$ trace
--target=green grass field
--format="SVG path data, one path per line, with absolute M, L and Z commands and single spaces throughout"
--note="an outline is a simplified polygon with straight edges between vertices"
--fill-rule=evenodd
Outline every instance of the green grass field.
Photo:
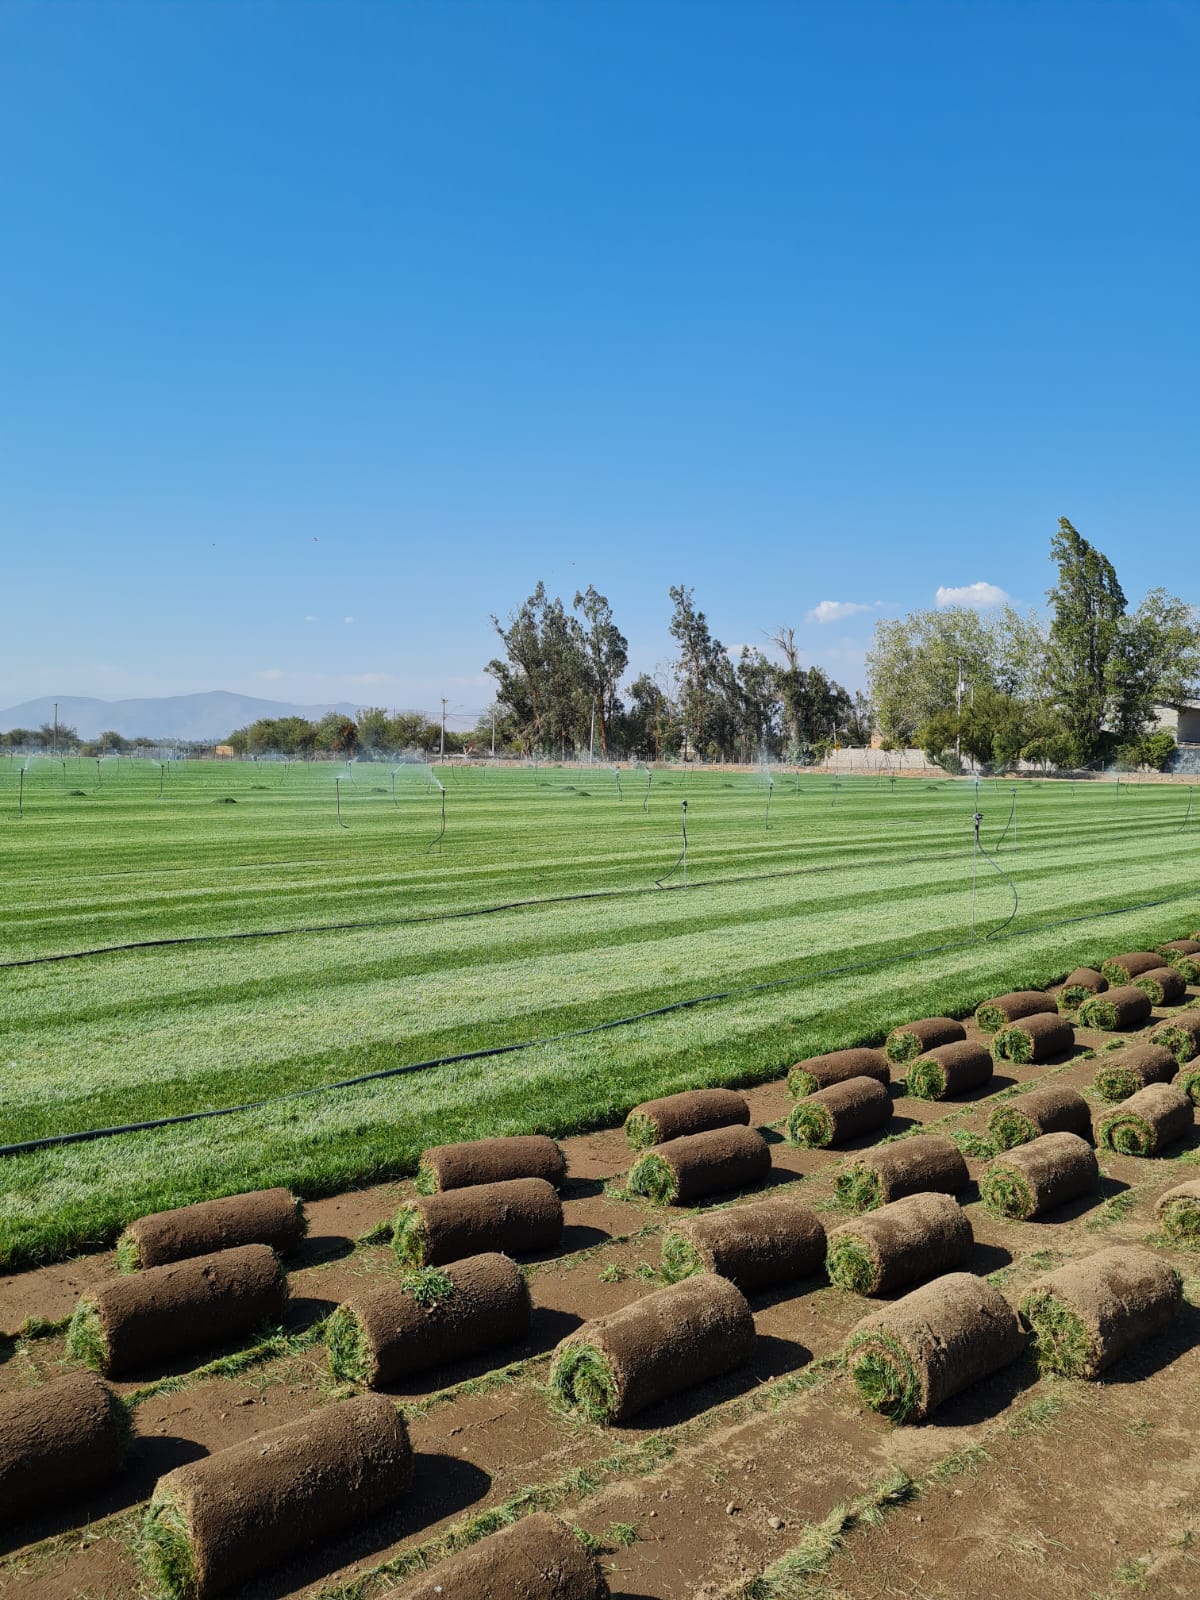
M 1200 919 L 1200 815 L 1184 824 L 1188 795 L 1181 785 L 1021 783 L 1016 822 L 998 856 L 1020 892 L 1018 917 L 1000 939 L 969 941 L 973 786 L 965 781 L 777 775 L 766 829 L 767 780 L 756 773 L 655 772 L 645 810 L 646 774 L 608 769 L 445 767 L 446 836 L 438 843 L 441 797 L 424 767 L 388 768 L 182 762 L 163 777 L 152 763 L 38 761 L 29 767 L 18 821 L 18 763 L 0 760 L 1 961 L 9 963 L 142 940 L 187 939 L 195 942 L 0 968 L 0 1144 L 276 1096 L 408 1063 L 531 1040 L 534 1048 L 297 1099 L 219 1119 L 2 1158 L 0 1165 L 0 1264 L 19 1264 L 109 1242 L 123 1223 L 144 1211 L 275 1182 L 309 1195 L 412 1170 L 425 1144 L 497 1131 L 568 1132 L 614 1120 L 640 1099 L 696 1084 L 758 1082 L 817 1050 L 880 1040 L 887 1027 L 918 1014 L 962 1010 L 1001 988 L 1050 981 L 1080 962 L 1194 930 Z M 977 913 L 980 933 L 997 928 L 1013 908 L 1010 888 L 981 861 Z M 984 845 L 995 847 L 1010 813 L 1010 783 L 980 785 Z M 556 1036 L 718 991 L 727 997 L 577 1039 Z M 654 883 L 678 858 L 682 799 L 688 799 L 688 887 L 663 891 Z M 508 901 L 545 901 L 477 915 Z M 334 817 L 339 776 L 344 827 Z M 228 937 L 284 929 L 278 937 Z

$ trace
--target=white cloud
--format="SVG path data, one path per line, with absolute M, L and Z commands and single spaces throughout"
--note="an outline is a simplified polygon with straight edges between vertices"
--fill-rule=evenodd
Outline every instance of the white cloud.
M 1011 602 L 1011 597 L 1005 590 L 994 584 L 981 581 L 969 585 L 958 587 L 939 586 L 936 592 L 936 605 L 941 608 L 955 606 L 972 607 L 979 610 Z
M 870 610 L 871 606 L 864 603 L 846 602 L 830 600 L 823 600 L 806 614 L 806 621 L 821 624 L 836 622 Z
M 285 675 L 282 669 L 276 668 L 264 669 L 259 672 L 258 676 L 265 679 L 273 681 L 282 679 Z
M 355 621 L 353 616 L 344 616 L 342 620 L 344 624 L 351 624 Z
M 305 623 L 311 623 L 319 620 L 316 616 L 309 614 L 303 618 Z

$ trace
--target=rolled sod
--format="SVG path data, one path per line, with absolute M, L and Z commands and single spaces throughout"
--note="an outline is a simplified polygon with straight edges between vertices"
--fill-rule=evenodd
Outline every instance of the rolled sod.
M 891 1203 L 837 1227 L 829 1235 L 825 1264 L 832 1283 L 868 1296 L 883 1295 L 963 1266 L 975 1242 L 970 1222 L 954 1197 L 940 1193 L 918 1193 Z
M 429 1368 L 522 1338 L 529 1331 L 532 1309 L 526 1280 L 514 1262 L 502 1253 L 488 1253 L 453 1262 L 444 1267 L 412 1270 L 398 1282 L 384 1280 L 370 1283 L 331 1313 L 324 1337 L 334 1377 L 374 1388 Z
M 1095 1378 L 1118 1359 L 1165 1328 L 1177 1314 L 1182 1301 L 1182 1281 L 1173 1267 L 1148 1251 L 1132 1246 L 1113 1246 L 1037 1278 L 1020 1300 L 1020 1315 L 1033 1334 L 1040 1367 L 1068 1377 Z
M 819 1216 L 807 1205 L 793 1196 L 784 1196 L 683 1219 L 664 1234 L 661 1256 L 661 1274 L 672 1283 L 702 1272 L 714 1273 L 732 1281 L 744 1294 L 820 1273 L 825 1261 L 826 1233 Z
M 938 1278 L 863 1319 L 850 1335 L 845 1348 L 845 1364 L 859 1394 L 868 1405 L 897 1421 L 919 1420 L 931 1414 L 947 1400 L 1013 1362 L 1021 1352 L 1025 1341 L 1016 1315 L 1000 1292 L 972 1273 L 956 1272 Z
M 1097 1071 L 1093 1085 L 1096 1092 L 1106 1101 L 1115 1102 L 1126 1099 L 1151 1083 L 1169 1083 L 1175 1074 L 1176 1062 L 1170 1051 L 1165 1046 L 1151 1043 L 1142 1043 L 1127 1047 L 1104 1062 Z
M 728 1125 L 749 1125 L 750 1107 L 744 1096 L 729 1089 L 716 1088 L 688 1091 L 643 1103 L 631 1110 L 624 1123 L 627 1142 L 635 1149 L 642 1149 L 677 1138 Z
M 404 1419 L 387 1397 L 369 1394 L 323 1406 L 307 1418 L 265 1432 L 234 1446 L 177 1468 L 160 1478 L 147 1512 L 142 1535 L 144 1560 L 163 1592 L 173 1600 L 202 1600 L 240 1587 L 312 1546 L 327 1541 L 391 1506 L 410 1486 L 413 1462 Z
M 109 1376 L 159 1363 L 180 1354 L 242 1337 L 264 1325 L 280 1322 L 288 1297 L 286 1277 L 274 1252 L 267 1245 L 253 1244 L 170 1263 L 98 1285 L 81 1297 L 68 1330 L 67 1347 L 70 1355 Z
M 993 1076 L 993 1061 L 988 1049 L 978 1042 L 964 1041 L 939 1046 L 909 1063 L 907 1078 L 907 1093 L 915 1097 L 930 1100 L 952 1098 L 969 1092 L 986 1084 Z
M 787 1135 L 791 1142 L 804 1147 L 826 1147 L 846 1142 L 885 1125 L 892 1116 L 892 1099 L 887 1087 L 874 1078 L 858 1077 L 835 1084 L 797 1102 L 787 1118 Z
M 838 1173 L 835 1186 L 838 1200 L 856 1211 L 870 1210 L 906 1196 L 927 1191 L 954 1194 L 966 1187 L 970 1180 L 965 1160 L 957 1145 L 945 1135 L 923 1134 L 885 1144 L 864 1152 Z
M 1170 1239 L 1191 1243 L 1200 1238 L 1200 1179 L 1191 1179 L 1168 1189 L 1156 1200 L 1156 1214 L 1163 1233 Z
M 1093 995 L 1104 992 L 1107 987 L 1107 982 L 1097 970 L 1085 967 L 1077 969 L 1068 975 L 1064 980 L 1058 995 L 1059 1009 L 1070 1011 L 1076 1011 L 1081 1003 Z
M 886 1085 L 890 1083 L 890 1070 L 887 1058 L 882 1049 L 854 1048 L 834 1052 L 804 1060 L 792 1066 L 788 1074 L 788 1090 L 795 1097 L 805 1097 L 836 1083 L 860 1076 L 871 1077 Z
M 304 1237 L 306 1226 L 302 1204 L 283 1187 L 208 1201 L 142 1217 L 129 1225 L 117 1241 L 117 1264 L 122 1271 L 134 1271 L 254 1243 L 268 1245 L 280 1255 L 291 1253 Z
M 893 1029 L 887 1036 L 884 1049 L 889 1062 L 902 1064 L 939 1046 L 966 1040 L 966 1030 L 961 1022 L 947 1017 L 933 1017 L 917 1020 Z
M 1151 1001 L 1152 1006 L 1171 1006 L 1180 1003 L 1186 996 L 1186 984 L 1183 974 L 1168 964 L 1143 973 L 1133 979 L 1133 986 L 1142 990 Z
M 1075 1089 L 1058 1085 L 1047 1085 L 1017 1096 L 996 1106 L 989 1117 L 988 1134 L 1002 1149 L 1010 1149 L 1049 1133 L 1070 1132 L 1089 1139 L 1091 1133 L 1091 1110 L 1083 1095 Z
M 1098 1143 L 1104 1147 L 1128 1155 L 1149 1156 L 1186 1136 L 1194 1124 L 1194 1108 L 1191 1100 L 1173 1085 L 1157 1083 L 1147 1086 L 1101 1118 L 1097 1128 Z
M 1004 1060 L 1017 1064 L 1041 1063 L 1068 1054 L 1074 1048 L 1074 1028 L 1069 1020 L 1057 1013 L 1038 1013 L 1005 1026 L 994 1034 L 991 1049 L 996 1060 Z
M 126 1406 L 103 1381 L 91 1373 L 76 1373 L 0 1399 L 0 1522 L 7 1522 L 43 1509 L 56 1507 L 62 1500 L 103 1485 L 116 1475 L 123 1463 L 133 1430 Z
M 984 1002 L 976 1009 L 975 1017 L 978 1024 L 984 1031 L 994 1032 L 1007 1024 L 1035 1014 L 1057 1011 L 1057 1004 L 1052 997 L 1041 991 L 1015 991 Z
M 734 1124 L 673 1140 L 646 1150 L 630 1170 L 627 1189 L 662 1204 L 688 1204 L 716 1193 L 751 1187 L 762 1182 L 771 1169 L 770 1150 L 759 1131 Z
M 401 1264 L 412 1267 L 439 1265 L 493 1251 L 514 1255 L 534 1253 L 553 1248 L 561 1239 L 564 1224 L 561 1200 L 553 1185 L 542 1178 L 523 1178 L 420 1196 L 400 1208 L 393 1225 L 393 1248 Z
M 554 1139 L 541 1135 L 488 1138 L 430 1148 L 422 1153 L 414 1183 L 418 1193 L 428 1194 L 523 1178 L 538 1178 L 560 1188 L 565 1177 L 566 1161 Z
M 1172 1084 L 1188 1097 L 1194 1105 L 1200 1105 L 1200 1061 L 1195 1061 L 1180 1069 L 1171 1080 Z
M 1154 1029 L 1150 1036 L 1150 1041 L 1155 1044 L 1161 1044 L 1171 1051 L 1179 1067 L 1183 1067 L 1200 1053 L 1200 1011 L 1188 1011 L 1176 1015 Z
M 610 1589 L 596 1561 L 573 1530 L 560 1519 L 544 1512 L 527 1516 L 441 1563 L 399 1591 L 396 1600 L 609 1600 Z
M 1174 941 L 1170 941 L 1158 947 L 1168 964 L 1177 969 L 1188 984 L 1200 981 L 1200 942 L 1188 939 Z
M 1080 1006 L 1078 1017 L 1082 1026 L 1103 1031 L 1127 1031 L 1143 1026 L 1150 1018 L 1152 1007 L 1149 997 L 1140 989 L 1130 985 L 1115 987 L 1086 1001 Z
M 1162 957 L 1158 952 L 1138 951 L 1123 954 L 1110 958 L 1102 963 L 1101 972 L 1103 976 L 1110 985 L 1122 986 L 1127 984 L 1135 977 L 1162 965 Z
M 1080 1196 L 1094 1191 L 1099 1181 L 1099 1169 L 1093 1149 L 1085 1139 L 1073 1132 L 1048 1133 L 1015 1147 L 991 1161 L 979 1180 L 980 1195 L 987 1209 L 995 1216 L 1026 1220 L 1040 1216 Z
M 743 1293 L 723 1276 L 702 1273 L 684 1279 L 610 1314 L 590 1321 L 560 1343 L 555 1352 L 549 1380 L 550 1391 L 562 1405 L 597 1422 L 625 1422 L 656 1402 L 730 1371 L 748 1360 L 756 1340 L 753 1319 Z
M 1176 940 L 1166 941 L 1157 948 L 1164 953 L 1172 952 L 1187 955 L 1200 955 L 1200 940 L 1192 938 L 1185 938 Z

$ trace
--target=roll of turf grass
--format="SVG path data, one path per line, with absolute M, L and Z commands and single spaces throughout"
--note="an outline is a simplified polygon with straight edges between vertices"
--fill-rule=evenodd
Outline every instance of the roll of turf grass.
M 370 1394 L 326 1405 L 307 1418 L 267 1431 L 232 1447 L 175 1469 L 159 1479 L 146 1515 L 142 1536 L 144 1561 L 163 1593 L 173 1600 L 201 1600 L 236 1589 L 310 1547 L 334 1538 L 391 1506 L 410 1487 L 412 1459 L 404 1418 L 386 1397 Z
M 1151 1001 L 1142 990 L 1130 984 L 1122 987 L 1112 987 L 1103 994 L 1085 1001 L 1078 1010 L 1079 1021 L 1082 1026 L 1103 1031 L 1127 1031 L 1141 1027 L 1149 1020 L 1152 1009 Z
M 1159 949 L 1167 963 L 1179 971 L 1186 983 L 1193 984 L 1200 981 L 1200 942 L 1188 939 L 1166 942 Z
M 979 1190 L 986 1208 L 995 1216 L 1029 1221 L 1096 1189 L 1100 1174 L 1094 1151 L 1087 1141 L 1073 1132 L 1047 1133 L 1013 1148 L 991 1161 L 979 1180 Z
M 718 1275 L 700 1273 L 657 1291 L 611 1314 L 589 1321 L 558 1345 L 549 1377 L 550 1392 L 562 1406 L 601 1423 L 623 1423 L 658 1401 L 723 1374 L 746 1362 L 754 1348 L 754 1321 L 742 1292 L 732 1283 Z
M 574 1531 L 556 1516 L 535 1512 L 439 1564 L 401 1589 L 396 1600 L 601 1600 L 609 1600 L 610 1589 L 596 1562 Z
M 1190 1099 L 1173 1085 L 1157 1083 L 1142 1089 L 1101 1118 L 1097 1130 L 1098 1144 L 1126 1155 L 1150 1156 L 1187 1135 L 1194 1123 L 1194 1108 Z
M 1177 1314 L 1182 1301 L 1182 1281 L 1173 1267 L 1147 1250 L 1116 1245 L 1036 1278 L 1020 1301 L 1020 1315 L 1033 1334 L 1039 1367 L 1069 1377 L 1094 1379 L 1119 1358 L 1163 1330 Z
M 1070 1021 L 1060 1014 L 1038 1013 L 1008 1025 L 994 1033 L 991 1049 L 996 1060 L 1005 1060 L 1019 1065 L 1036 1064 L 1055 1059 L 1068 1053 L 1074 1048 L 1074 1029 Z
M 987 1032 L 994 1032 L 1008 1024 L 1038 1013 L 1051 1013 L 1057 1011 L 1057 1004 L 1053 998 L 1042 991 L 1014 991 L 981 1003 L 974 1015 L 980 1028 Z
M 864 1318 L 851 1333 L 845 1348 L 845 1365 L 862 1400 L 897 1422 L 926 1418 L 946 1401 L 1016 1360 L 1025 1343 L 1017 1317 L 1000 1292 L 974 1274 L 958 1272 L 944 1275 Z
M 895 1064 L 902 1064 L 939 1046 L 964 1041 L 967 1032 L 961 1022 L 947 1017 L 932 1017 L 917 1020 L 895 1028 L 889 1033 L 885 1042 L 885 1053 L 889 1061 Z
M 1159 1196 L 1156 1202 L 1156 1215 L 1163 1233 L 1170 1239 L 1191 1243 L 1200 1238 L 1200 1179 L 1192 1179 L 1172 1187 Z
M 1188 1097 L 1194 1105 L 1200 1105 L 1200 1061 L 1193 1061 L 1178 1071 L 1171 1080 L 1172 1084 Z
M 956 1144 L 945 1135 L 921 1134 L 884 1144 L 864 1152 L 838 1172 L 835 1183 L 837 1200 L 857 1212 L 866 1211 L 909 1195 L 929 1191 L 954 1194 L 966 1187 L 970 1180 L 964 1157 Z
M 1177 1014 L 1155 1028 L 1150 1035 L 1150 1043 L 1163 1045 L 1172 1052 L 1178 1066 L 1182 1068 L 1200 1053 L 1200 1011 L 1190 1011 Z
M 1171 952 L 1186 955 L 1200 955 L 1200 941 L 1191 937 L 1163 942 L 1158 948 L 1162 953 Z
M 265 1324 L 279 1323 L 289 1295 L 285 1276 L 275 1253 L 267 1245 L 253 1244 L 171 1263 L 97 1285 L 80 1298 L 67 1333 L 68 1353 L 88 1366 L 111 1375 L 159 1364 L 180 1354 L 243 1337 Z
M 664 1205 L 689 1204 L 713 1194 L 755 1186 L 765 1179 L 771 1168 L 770 1150 L 759 1131 L 735 1124 L 676 1139 L 647 1149 L 632 1167 L 626 1184 L 629 1190 Z
M 820 1273 L 825 1260 L 826 1234 L 819 1216 L 803 1201 L 785 1194 L 776 1198 L 684 1218 L 665 1233 L 662 1246 L 660 1273 L 669 1282 L 677 1282 L 700 1272 L 713 1273 L 730 1280 L 745 1294 Z
M 561 1199 L 552 1184 L 541 1178 L 522 1178 L 417 1197 L 400 1208 L 393 1225 L 393 1248 L 400 1263 L 410 1267 L 436 1266 L 496 1250 L 513 1256 L 551 1249 L 560 1241 L 564 1225 Z
M 728 1125 L 749 1125 L 750 1107 L 744 1096 L 730 1089 L 715 1088 L 689 1091 L 646 1102 L 632 1109 L 625 1120 L 626 1139 L 632 1148 L 641 1149 L 677 1138 Z
M 855 1048 L 833 1052 L 798 1062 L 790 1068 L 788 1075 L 788 1091 L 795 1097 L 805 1097 L 838 1082 L 861 1076 L 873 1077 L 885 1085 L 890 1084 L 890 1070 L 886 1055 L 879 1049 Z
M 956 1200 L 949 1195 L 929 1192 L 910 1195 L 837 1227 L 829 1235 L 826 1259 L 827 1274 L 835 1285 L 869 1296 L 883 1295 L 964 1266 L 975 1241 L 971 1224 Z
M 1126 953 L 1110 958 L 1102 963 L 1101 970 L 1102 975 L 1111 986 L 1122 986 L 1128 984 L 1135 977 L 1162 965 L 1162 956 L 1156 952 L 1139 951 Z
M 143 1217 L 130 1224 L 119 1237 L 116 1248 L 117 1266 L 123 1271 L 134 1271 L 253 1243 L 266 1244 L 282 1256 L 295 1250 L 307 1231 L 302 1204 L 285 1188 L 274 1188 L 203 1202 Z
M 1125 1048 L 1107 1060 L 1098 1069 L 1092 1086 L 1104 1101 L 1115 1102 L 1127 1099 L 1149 1084 L 1170 1082 L 1175 1074 L 1176 1064 L 1171 1052 L 1164 1046 L 1151 1043 L 1140 1043 Z
M 1141 974 L 1132 980 L 1133 986 L 1142 990 L 1154 1006 L 1172 1006 L 1180 1003 L 1186 996 L 1186 983 L 1182 973 L 1167 964 Z
M 1066 976 L 1058 995 L 1059 1010 L 1075 1012 L 1081 1003 L 1095 994 L 1102 993 L 1107 987 L 1107 982 L 1097 970 L 1085 967 L 1077 969 Z
M 860 1077 L 835 1084 L 797 1102 L 787 1118 L 787 1136 L 792 1143 L 809 1148 L 826 1147 L 846 1142 L 885 1125 L 892 1116 L 892 1099 L 888 1088 L 874 1078 Z
M 437 1267 L 410 1270 L 398 1281 L 371 1281 L 333 1311 L 326 1325 L 325 1340 L 331 1372 L 339 1379 L 375 1388 L 418 1372 L 523 1338 L 530 1328 L 532 1310 L 526 1279 L 512 1260 L 501 1253 L 486 1253 Z
M 907 1091 L 909 1095 L 926 1100 L 939 1100 L 963 1095 L 985 1085 L 993 1076 L 993 1060 L 987 1048 L 976 1041 L 965 1041 L 940 1046 L 910 1062 L 907 1077 Z
M 1067 1086 L 1046 1085 L 998 1104 L 990 1114 L 987 1133 L 1000 1148 L 1007 1150 L 1049 1133 L 1068 1132 L 1088 1139 L 1091 1134 L 1091 1110 L 1081 1092 Z
M 76 1373 L 0 1399 L 0 1522 L 7 1522 L 57 1505 L 63 1500 L 103 1485 L 115 1476 L 123 1464 L 132 1435 L 131 1417 L 125 1405 L 101 1379 L 91 1373 Z
M 562 1151 L 552 1138 L 542 1135 L 489 1138 L 433 1147 L 422 1153 L 413 1185 L 421 1195 L 524 1178 L 538 1178 L 559 1188 L 565 1178 L 566 1164 Z

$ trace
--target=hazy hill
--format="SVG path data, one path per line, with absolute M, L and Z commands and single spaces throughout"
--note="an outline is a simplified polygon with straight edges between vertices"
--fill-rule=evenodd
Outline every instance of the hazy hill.
M 90 697 L 65 695 L 57 697 L 59 723 L 76 728 L 82 739 L 93 739 L 108 729 L 130 738 L 141 736 L 165 740 L 213 741 L 222 739 L 235 729 L 261 718 L 275 718 L 297 715 L 316 720 L 332 709 L 353 717 L 358 708 L 350 704 L 296 705 L 221 691 L 194 694 L 107 701 Z M 32 700 L 0 711 L 0 732 L 16 727 L 35 728 L 44 722 L 53 722 L 55 696 Z

